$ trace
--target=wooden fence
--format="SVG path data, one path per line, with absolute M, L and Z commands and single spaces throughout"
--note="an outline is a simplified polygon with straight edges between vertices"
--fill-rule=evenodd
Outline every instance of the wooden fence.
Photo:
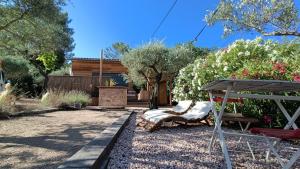
M 48 89 L 62 90 L 67 91 L 76 90 L 83 91 L 87 93 L 91 94 L 92 97 L 98 97 L 98 94 L 99 92 L 97 87 L 100 86 L 99 83 L 99 77 L 97 76 L 50 76 L 49 79 L 48 85 Z M 102 85 L 104 85 L 105 81 L 109 79 L 108 77 L 103 77 L 102 80 Z

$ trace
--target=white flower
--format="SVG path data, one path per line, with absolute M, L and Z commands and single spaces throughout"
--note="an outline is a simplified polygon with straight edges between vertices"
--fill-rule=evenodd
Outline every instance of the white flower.
M 270 46 L 268 45 L 266 45 L 265 48 L 266 51 L 269 51 L 270 50 Z
M 250 52 L 248 51 L 246 51 L 245 54 L 245 56 L 250 56 Z
M 195 82 L 196 81 L 192 80 L 192 86 L 195 87 L 196 85 L 195 86 Z
M 239 52 L 238 55 L 238 56 L 242 56 L 244 53 L 243 52 Z
M 275 50 L 274 49 L 272 53 L 275 55 L 279 54 L 277 53 L 279 52 Z
M 227 71 L 228 70 L 228 66 L 225 66 L 223 69 L 223 71 Z
M 198 79 L 198 83 L 201 87 L 201 79 Z

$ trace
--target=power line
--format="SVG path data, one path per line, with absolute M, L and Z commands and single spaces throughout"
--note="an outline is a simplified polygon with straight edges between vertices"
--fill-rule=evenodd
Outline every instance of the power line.
M 195 42 L 197 42 L 198 38 L 202 33 L 208 25 L 208 24 L 207 22 L 195 37 L 193 41 L 192 40 L 193 44 Z M 212 17 L 213 18 L 218 11 L 219 9 L 219 7 L 217 7 L 217 9 L 213 12 Z
M 169 15 L 175 6 L 178 0 L 175 0 L 172 5 L 169 9 L 168 11 L 161 21 L 152 34 L 151 37 L 154 37 L 157 32 L 165 21 L 166 19 Z

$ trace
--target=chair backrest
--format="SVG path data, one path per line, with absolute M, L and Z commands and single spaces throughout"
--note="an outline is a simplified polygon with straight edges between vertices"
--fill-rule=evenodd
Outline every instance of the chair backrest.
M 179 101 L 177 105 L 173 108 L 173 111 L 177 113 L 181 113 L 185 112 L 189 109 L 193 102 L 192 100 L 185 100 L 183 101 Z
M 207 101 L 200 101 L 196 102 L 194 106 L 190 109 L 184 114 L 180 116 L 182 117 L 189 120 L 194 120 L 201 119 L 208 115 L 211 110 L 212 106 L 211 107 L 211 102 Z
M 203 112 L 208 113 L 211 109 L 211 102 L 207 101 L 197 101 L 193 107 L 189 110 L 188 111 L 187 113 L 199 113 Z

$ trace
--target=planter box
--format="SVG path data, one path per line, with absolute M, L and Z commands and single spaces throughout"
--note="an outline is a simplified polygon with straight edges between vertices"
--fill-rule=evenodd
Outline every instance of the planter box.
M 104 107 L 113 107 L 111 108 L 120 107 L 125 107 L 127 104 L 127 87 L 101 87 L 103 86 L 99 87 L 99 106 Z

